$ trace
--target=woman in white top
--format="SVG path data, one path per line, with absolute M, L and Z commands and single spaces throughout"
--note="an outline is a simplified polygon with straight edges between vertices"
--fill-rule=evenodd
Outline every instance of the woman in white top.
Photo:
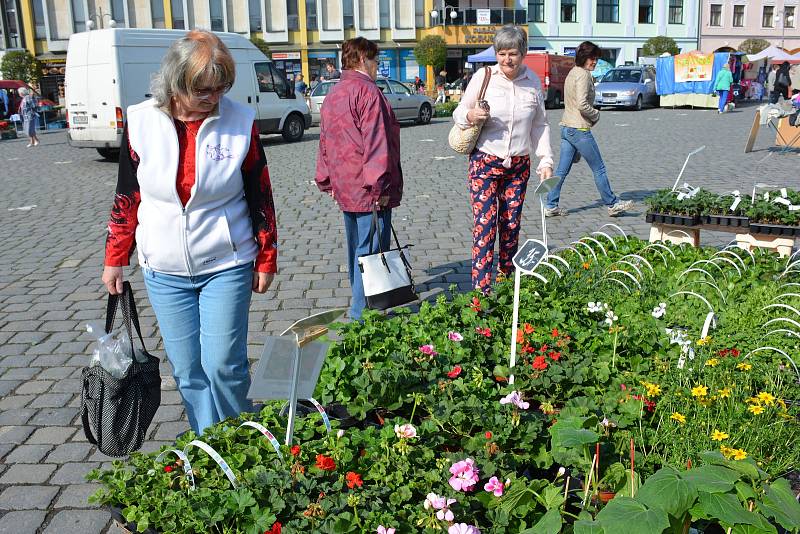
M 485 68 L 475 73 L 453 115 L 456 124 L 465 129 L 474 124 L 484 123 L 481 134 L 470 157 L 468 177 L 474 221 L 472 259 L 472 283 L 474 288 L 488 292 L 491 286 L 494 258 L 494 245 L 498 227 L 500 231 L 499 271 L 507 276 L 513 269 L 512 258 L 517 251 L 523 203 L 531 168 L 531 153 L 540 158 L 536 171 L 541 181 L 552 176 L 553 159 L 541 85 L 539 77 L 522 63 L 527 50 L 527 36 L 524 30 L 509 24 L 496 32 L 494 40 L 497 64 L 490 68 L 491 76 L 483 102 L 476 101 L 486 74 Z

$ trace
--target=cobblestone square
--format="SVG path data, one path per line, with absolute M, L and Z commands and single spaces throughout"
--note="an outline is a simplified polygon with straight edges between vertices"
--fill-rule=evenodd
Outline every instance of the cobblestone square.
M 106 224 L 116 183 L 116 164 L 100 158 L 95 151 L 69 148 L 64 133 L 47 133 L 38 148 L 26 149 L 26 140 L 0 141 L 0 228 L 0 418 L 0 532 L 76 534 L 118 532 L 105 510 L 93 509 L 85 500 L 93 489 L 82 477 L 91 469 L 110 460 L 87 443 L 79 424 L 80 368 L 89 362 L 90 338 L 81 329 L 86 320 L 103 320 L 105 297 L 100 280 Z M 562 192 L 562 206 L 572 211 L 568 217 L 548 220 L 550 244 L 563 245 L 611 221 L 636 236 L 647 237 L 643 199 L 654 190 L 672 185 L 688 153 L 701 146 L 707 147 L 690 161 L 682 180 L 719 192 L 750 189 L 757 180 L 800 188 L 797 154 L 769 151 L 775 134 L 763 127 L 753 153 L 743 154 L 755 107 L 747 105 L 721 117 L 715 110 L 653 109 L 640 112 L 604 111 L 595 135 L 604 157 L 614 191 L 624 199 L 634 199 L 637 208 L 622 218 L 610 219 L 600 201 L 587 165 L 582 162 L 575 166 Z M 264 335 L 278 333 L 294 321 L 315 312 L 348 305 L 349 293 L 345 261 L 343 223 L 339 210 L 314 185 L 318 129 L 313 128 L 300 143 L 286 144 L 278 136 L 264 139 L 278 215 L 280 273 L 266 295 L 254 295 L 250 323 L 249 349 L 252 359 L 260 355 Z M 424 298 L 433 297 L 453 284 L 465 292 L 470 286 L 471 217 L 466 188 L 466 159 L 447 148 L 450 119 L 440 118 L 425 126 L 405 126 L 401 129 L 402 159 L 405 181 L 404 201 L 392 216 L 401 239 L 413 244 L 412 257 L 415 279 Z M 188 427 L 168 364 L 163 364 L 163 403 L 150 429 L 144 450 L 155 450 Z M 138 268 L 125 271 L 136 291 L 147 347 L 154 355 L 165 357 Z M 529 194 L 524 215 L 522 238 L 541 236 L 539 201 Z M 558 153 L 560 109 L 549 112 L 554 152 Z M 703 234 L 706 244 L 718 245 L 730 239 L 730 234 Z

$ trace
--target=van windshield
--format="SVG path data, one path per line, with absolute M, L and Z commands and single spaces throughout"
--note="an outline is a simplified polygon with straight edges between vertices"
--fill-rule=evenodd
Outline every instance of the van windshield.
M 615 69 L 610 71 L 602 78 L 601 82 L 617 82 L 640 83 L 641 79 L 641 72 L 627 69 Z

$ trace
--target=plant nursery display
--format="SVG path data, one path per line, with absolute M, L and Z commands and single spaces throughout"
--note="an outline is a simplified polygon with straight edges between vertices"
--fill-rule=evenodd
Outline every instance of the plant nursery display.
M 800 532 L 800 504 L 796 500 L 800 429 L 800 376 L 795 362 L 800 351 L 800 253 L 786 262 L 773 254 L 730 247 L 720 250 L 646 242 L 599 231 L 551 254 L 521 285 L 518 329 L 512 333 L 513 282 L 499 282 L 491 295 L 454 293 L 422 305 L 416 314 L 403 309 L 390 316 L 367 311 L 363 321 L 340 326 L 320 377 L 315 396 L 332 418 L 330 430 L 314 408 L 298 421 L 293 446 L 279 445 L 271 435 L 280 435 L 286 425 L 281 402 L 267 403 L 260 412 L 220 422 L 198 437 L 190 432 L 159 452 L 134 455 L 88 475 L 103 486 L 91 500 L 110 507 L 131 530 L 171 533 L 211 532 L 216 533 L 369 533 L 686 534 L 690 532 L 742 534 Z M 508 367 L 512 334 L 517 342 L 517 364 Z

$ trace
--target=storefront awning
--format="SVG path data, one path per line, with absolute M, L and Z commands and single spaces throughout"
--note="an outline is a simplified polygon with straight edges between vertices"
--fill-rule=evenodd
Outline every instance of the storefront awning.
M 467 57 L 467 61 L 471 63 L 496 63 L 496 56 L 495 51 L 493 46 L 490 47 L 476 54 L 470 55 Z

